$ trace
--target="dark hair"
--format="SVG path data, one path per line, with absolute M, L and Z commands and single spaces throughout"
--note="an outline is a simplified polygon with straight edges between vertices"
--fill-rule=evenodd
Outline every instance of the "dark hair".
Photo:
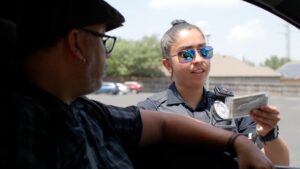
M 25 56 L 37 50 L 50 47 L 59 39 L 67 34 L 72 28 L 80 28 L 89 25 L 100 23 L 106 24 L 106 31 L 114 29 L 122 25 L 125 20 L 123 16 L 118 11 L 103 0 L 25 0 L 23 3 L 18 21 L 18 44 L 20 52 L 20 55 Z
M 177 38 L 177 34 L 182 30 L 186 29 L 190 30 L 191 29 L 195 29 L 202 33 L 203 38 L 204 36 L 202 32 L 198 26 L 194 25 L 189 23 L 184 20 L 174 20 L 171 22 L 172 26 L 169 30 L 166 31 L 161 40 L 161 44 L 160 42 L 162 52 L 162 56 L 165 57 L 169 57 L 170 55 L 170 47 L 175 41 L 176 43 Z

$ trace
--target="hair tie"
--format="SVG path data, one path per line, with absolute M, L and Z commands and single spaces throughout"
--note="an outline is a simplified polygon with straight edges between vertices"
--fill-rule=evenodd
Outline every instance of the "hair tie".
M 175 26 L 181 24 L 188 23 L 184 20 L 174 20 L 171 22 L 172 26 Z

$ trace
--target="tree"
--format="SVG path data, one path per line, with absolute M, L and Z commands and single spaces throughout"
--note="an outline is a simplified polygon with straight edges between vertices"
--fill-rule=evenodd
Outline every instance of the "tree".
M 123 76 L 156 77 L 164 75 L 161 70 L 161 54 L 158 40 L 157 40 L 156 36 L 147 36 L 139 40 L 135 41 L 122 39 L 118 39 L 118 40 L 110 58 L 108 60 L 108 66 L 107 75 L 112 77 Z
M 270 56 L 272 57 L 266 59 L 263 65 L 271 68 L 274 70 L 278 69 L 280 67 L 286 63 L 291 61 L 290 59 L 285 57 L 283 58 L 279 58 L 278 56 L 274 55 Z

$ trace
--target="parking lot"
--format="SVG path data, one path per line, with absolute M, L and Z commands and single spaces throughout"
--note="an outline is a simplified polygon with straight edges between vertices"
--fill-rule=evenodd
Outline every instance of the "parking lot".
M 285 140 L 288 145 L 290 152 L 291 166 L 296 166 L 300 167 L 300 121 L 299 123 L 300 115 L 300 98 L 292 97 L 269 97 L 269 103 L 276 106 L 280 110 L 281 114 L 281 119 L 279 124 L 280 126 L 280 134 Z M 104 94 L 96 95 L 92 94 L 87 96 L 89 97 L 102 102 L 103 103 L 119 106 L 127 106 L 136 104 L 137 102 L 146 98 L 153 93 L 141 93 L 139 94 L 115 95 L 110 95 Z

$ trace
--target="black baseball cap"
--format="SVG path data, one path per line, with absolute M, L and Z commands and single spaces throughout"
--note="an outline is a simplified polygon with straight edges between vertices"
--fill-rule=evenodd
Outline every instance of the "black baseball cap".
M 121 13 L 109 4 L 103 0 L 23 0 L 21 7 L 17 24 L 17 34 L 19 43 L 21 44 L 21 48 L 29 51 L 31 47 L 36 48 L 46 47 L 50 44 L 54 42 L 57 38 L 62 37 L 66 35 L 68 31 L 74 28 L 80 28 L 85 26 L 99 23 L 106 24 L 106 31 L 109 31 L 121 26 L 125 20 Z

